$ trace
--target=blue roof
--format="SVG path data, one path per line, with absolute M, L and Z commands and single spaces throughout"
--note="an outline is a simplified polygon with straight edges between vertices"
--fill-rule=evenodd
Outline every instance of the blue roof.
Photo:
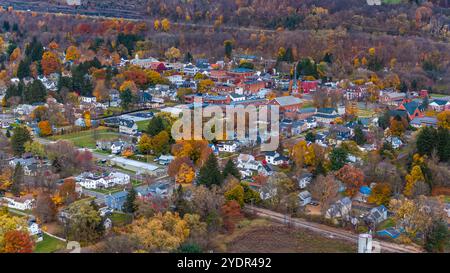
M 240 73 L 254 72 L 252 71 L 254 70 L 247 68 L 237 67 L 239 68 L 235 68 L 231 70 L 231 72 Z
M 366 186 L 362 186 L 360 189 L 360 193 L 367 195 L 370 195 L 371 194 L 371 190 L 370 188 Z

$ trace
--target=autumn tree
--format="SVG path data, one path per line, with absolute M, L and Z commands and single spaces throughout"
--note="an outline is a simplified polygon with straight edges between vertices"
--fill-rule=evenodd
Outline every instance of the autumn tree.
M 73 46 L 69 46 L 66 51 L 66 55 L 65 57 L 67 61 L 73 61 L 73 62 L 77 61 L 80 57 L 81 55 L 77 48 L 77 47 Z
M 131 232 L 137 236 L 142 250 L 153 252 L 168 251 L 174 251 L 189 237 L 189 230 L 187 222 L 178 215 L 170 212 L 163 213 L 165 214 L 159 213 L 148 219 L 144 218 L 136 219 L 131 226 Z
M 263 184 L 260 191 L 262 197 L 270 208 L 283 210 L 286 212 L 293 212 L 297 207 L 298 199 L 297 194 L 295 191 L 295 185 L 293 181 L 284 173 L 276 172 L 268 178 L 267 182 Z
M 10 188 L 11 194 L 12 192 L 15 196 L 19 196 L 24 182 L 24 172 L 23 168 L 20 163 L 17 163 L 16 165 L 13 174 L 12 179 L 12 183 Z
M 244 205 L 244 189 L 240 184 L 236 184 L 234 187 L 229 190 L 224 194 L 226 199 L 230 201 L 232 200 L 236 201 L 242 208 Z
M 442 203 L 438 199 L 422 196 L 415 199 L 392 199 L 390 202 L 389 207 L 393 215 L 392 217 L 397 226 L 403 228 L 407 234 L 413 238 L 417 236 L 418 232 L 422 232 L 422 236 L 426 235 L 435 221 L 439 221 L 443 220 L 445 216 Z
M 354 197 L 353 196 L 359 191 L 360 187 L 364 185 L 364 176 L 363 172 L 359 169 L 348 164 L 343 167 L 336 173 L 336 177 L 342 181 L 346 186 L 346 193 L 350 196 Z
M 54 52 L 50 51 L 47 51 L 43 54 L 41 62 L 42 68 L 44 75 L 48 75 L 55 72 L 59 71 L 61 64 L 60 65 L 60 60 Z
M 385 183 L 377 183 L 373 188 L 371 193 L 369 197 L 368 198 L 368 202 L 377 204 L 378 205 L 388 205 L 389 203 L 392 192 L 391 187 L 389 184 Z
M 222 220 L 220 216 L 220 210 L 225 202 L 224 196 L 219 187 L 214 186 L 210 189 L 202 185 L 192 188 L 192 208 L 195 213 L 200 215 L 201 219 L 207 223 L 208 227 L 208 231 L 216 231 L 222 224 Z
M 195 177 L 195 172 L 192 166 L 189 165 L 185 163 L 182 163 L 177 174 L 175 178 L 176 182 L 180 184 L 191 184 Z
M 406 181 L 406 185 L 404 191 L 405 196 L 411 197 L 414 193 L 414 188 L 415 184 L 421 181 L 424 182 L 425 178 L 422 171 L 420 166 L 419 165 L 415 165 L 411 170 L 410 174 L 406 175 L 405 179 Z
M 38 195 L 36 202 L 36 206 L 33 211 L 34 213 L 42 223 L 47 223 L 52 222 L 55 218 L 57 210 L 55 204 L 52 199 L 50 195 L 47 193 L 42 193 Z
M 181 58 L 181 53 L 179 49 L 175 47 L 170 47 L 165 53 L 165 57 L 171 61 L 175 60 L 175 61 Z
M 144 133 L 141 137 L 138 143 L 138 148 L 140 153 L 145 154 L 150 154 L 152 150 L 152 141 L 151 137 L 147 134 Z
M 83 244 L 93 243 L 100 239 L 103 234 L 102 224 L 102 219 L 100 216 L 98 211 L 94 208 L 93 208 L 89 202 L 78 202 L 71 204 L 67 209 L 67 213 L 71 216 L 68 220 L 67 226 L 68 230 L 67 239 L 77 241 Z
M 161 20 L 161 27 L 162 31 L 167 32 L 169 31 L 171 26 L 170 22 L 167 18 L 163 18 L 165 19 Z
M 314 182 L 309 185 L 309 190 L 313 198 L 319 201 L 321 205 L 321 209 L 322 213 L 326 212 L 332 203 L 337 199 L 339 191 L 339 185 L 333 175 L 326 175 L 328 176 L 319 175 Z
M 241 208 L 238 202 L 234 200 L 230 200 L 225 203 L 221 208 L 221 212 L 223 219 L 223 224 L 228 233 L 233 233 L 236 224 L 243 216 L 241 212 Z
M 38 124 L 39 129 L 40 131 L 40 135 L 44 137 L 49 136 L 52 134 L 52 127 L 49 121 L 47 120 L 43 121 L 40 121 Z

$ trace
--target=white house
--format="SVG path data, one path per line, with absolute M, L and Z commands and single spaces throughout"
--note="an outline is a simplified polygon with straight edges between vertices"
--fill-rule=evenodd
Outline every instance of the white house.
M 30 235 L 32 236 L 36 236 L 36 242 L 39 242 L 43 240 L 43 234 L 41 229 L 37 223 L 33 220 L 29 220 L 31 221 L 28 221 L 28 230 Z
M 86 104 L 95 103 L 97 102 L 97 100 L 95 96 L 81 96 L 80 99 L 82 103 L 88 103 Z
M 266 152 L 265 155 L 265 159 L 268 164 L 274 165 L 276 166 L 281 165 L 288 162 L 288 158 L 279 154 L 279 153 L 275 151 L 270 151 L 272 152 Z
M 313 178 L 313 175 L 310 173 L 303 173 L 298 179 L 298 184 L 300 189 L 303 189 L 307 187 L 311 182 Z
M 34 198 L 30 195 L 25 195 L 27 196 L 15 197 L 3 197 L 2 199 L 5 203 L 5 205 L 9 208 L 15 209 L 23 211 L 32 209 L 34 204 Z
M 219 152 L 226 152 L 233 153 L 237 151 L 238 146 L 236 142 L 222 142 L 224 143 L 219 143 L 217 146 Z
M 301 206 L 305 206 L 309 204 L 311 202 L 312 198 L 310 192 L 306 191 L 303 191 L 298 194 L 299 200 L 299 205 Z
M 116 141 L 112 143 L 110 149 L 112 154 L 116 154 L 116 155 L 121 153 L 124 149 L 126 143 L 122 141 Z
M 195 76 L 199 71 L 199 68 L 191 64 L 186 65 L 183 69 L 183 72 L 187 75 L 191 76 Z
M 87 172 L 76 177 L 77 182 L 83 187 L 87 189 L 108 188 L 113 187 L 119 185 L 125 185 L 130 183 L 130 176 L 127 174 L 118 172 L 114 172 L 107 174 L 107 173 L 99 175 Z
M 130 135 L 134 135 L 137 134 L 138 130 L 138 126 L 137 125 L 133 120 L 129 119 L 125 119 L 121 118 L 120 120 L 119 118 L 119 132 L 122 133 Z

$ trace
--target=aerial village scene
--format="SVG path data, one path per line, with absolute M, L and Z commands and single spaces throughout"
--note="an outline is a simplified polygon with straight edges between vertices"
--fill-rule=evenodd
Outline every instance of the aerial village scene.
M 67 242 L 78 242 L 82 253 L 129 253 L 133 252 L 206 253 L 286 252 L 343 253 L 372 252 L 366 245 L 376 241 L 383 252 L 450 252 L 450 14 L 448 1 L 384 1 L 376 7 L 362 1 L 346 0 L 341 8 L 329 1 L 303 1 L 283 0 L 283 5 L 275 7 L 265 0 L 265 7 L 257 10 L 258 1 L 217 1 L 205 7 L 200 0 L 110 1 L 0 1 L 0 253 L 68 253 Z M 212 139 L 175 139 L 172 128 L 187 110 L 206 109 L 211 106 L 224 111 L 230 107 L 278 108 L 277 132 L 258 133 L 256 139 L 238 138 L 238 128 Z M 272 150 L 263 149 L 264 144 L 275 140 L 279 144 Z

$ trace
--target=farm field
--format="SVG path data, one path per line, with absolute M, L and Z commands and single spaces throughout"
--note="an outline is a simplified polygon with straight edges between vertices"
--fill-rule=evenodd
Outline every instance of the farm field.
M 282 225 L 272 223 L 267 220 L 260 218 L 252 220 L 242 220 L 232 235 L 221 235 L 216 238 L 216 242 L 219 242 L 218 247 L 219 252 L 236 253 L 327 253 L 355 253 L 357 250 L 357 245 L 345 241 L 324 237 L 308 230 L 288 228 Z

